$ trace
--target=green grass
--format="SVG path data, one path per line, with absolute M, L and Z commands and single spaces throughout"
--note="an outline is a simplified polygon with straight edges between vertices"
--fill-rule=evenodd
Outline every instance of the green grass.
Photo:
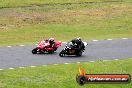
M 1 71 L 0 72 L 0 88 L 54 88 L 52 87 L 57 88 L 94 88 L 130 88 L 132 87 L 132 83 L 128 84 L 87 84 L 83 86 L 79 86 L 76 82 L 75 78 L 78 73 L 78 70 L 79 64 L 70 64 L 66 65 L 59 65 L 53 66 L 55 65 L 44 66 L 40 66 L 33 68 L 28 67 L 23 69 L 17 68 L 13 70 L 8 70 L 8 69 Z M 105 62 L 99 60 L 93 63 L 87 62 L 82 62 L 81 64 L 84 68 L 88 74 L 128 74 L 132 75 L 132 67 L 131 62 L 132 64 L 132 59 L 123 59 L 125 60 L 121 60 L 115 61 L 117 60 Z
M 73 3 L 86 2 L 98 2 L 111 1 L 126 1 L 124 2 L 128 1 L 126 2 L 131 2 L 131 0 L 0 0 L 0 6 L 1 8 L 10 7 L 23 6 L 27 6 L 39 4 L 49 4 L 62 3 L 62 4 L 65 3 Z
M 53 37 L 57 40 L 66 41 L 68 41 L 73 38 L 80 36 L 85 40 L 100 39 L 115 38 L 130 37 L 131 39 L 132 35 L 132 30 L 126 30 L 126 27 L 120 29 L 113 29 L 109 28 L 107 29 L 99 27 L 101 28 L 99 28 L 94 26 L 80 25 L 71 25 L 55 24 L 49 25 L 40 25 L 29 27 L 18 29 L 13 30 L 9 30 L 1 31 L 0 34 L 0 45 L 9 45 L 26 44 L 30 44 L 35 43 L 42 39 L 46 38 Z
M 86 41 L 94 39 L 99 39 L 116 38 L 120 38 L 125 37 L 132 38 L 132 19 L 132 5 L 129 1 L 129 3 L 123 2 L 107 2 L 105 3 L 89 3 L 65 5 L 58 4 L 56 5 L 51 5 L 34 7 L 34 6 L 30 7 L 20 8 L 11 8 L 1 9 L 0 12 L 0 46 L 7 45 L 28 44 L 32 44 L 42 39 L 50 37 L 54 37 L 58 40 L 67 41 L 71 40 L 71 39 L 79 36 Z
M 43 38 L 55 37 L 55 39 L 63 41 L 67 41 L 71 40 L 71 39 L 79 36 L 86 41 L 94 39 L 120 38 L 125 37 L 132 38 L 132 8 L 132 3 L 127 0 L 122 2 L 118 0 L 118 2 L 112 2 L 112 0 L 99 0 L 95 1 L 97 3 L 77 3 L 83 0 L 71 1 L 73 0 L 66 0 L 62 2 L 62 0 L 58 0 L 54 1 L 54 3 L 64 3 L 71 2 L 71 4 L 53 4 L 52 0 L 47 1 L 45 0 L 28 0 L 24 3 L 24 0 L 20 0 L 18 1 L 12 0 L 11 4 L 12 6 L 13 1 L 17 3 L 13 6 L 17 8 L 6 8 L 0 9 L 0 46 L 10 45 L 27 44 L 31 44 L 35 43 L 40 40 L 45 39 Z M 16 4 L 19 3 L 23 4 L 26 6 L 30 3 L 36 3 L 38 2 L 39 4 L 44 3 L 50 3 L 46 5 L 26 7 L 17 7 L 15 5 L 21 6 L 22 5 Z M 10 2 L 7 0 L 3 0 L 3 1 L 0 6 L 5 4 L 4 3 Z M 95 0 L 89 0 L 88 2 L 94 1 Z M 102 1 L 111 1 L 109 2 L 105 2 L 105 3 Z

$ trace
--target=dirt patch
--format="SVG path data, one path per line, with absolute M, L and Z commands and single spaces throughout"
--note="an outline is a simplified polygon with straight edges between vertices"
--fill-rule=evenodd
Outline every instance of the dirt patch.
M 32 10 L 28 8 L 30 7 L 24 7 L 24 9 L 12 9 L 14 8 L 7 9 L 9 8 L 1 9 L 0 12 L 0 18 L 2 18 L 2 20 L 0 20 L 0 29 L 8 29 L 12 28 L 21 27 L 29 25 L 39 24 L 43 23 L 44 24 L 56 23 L 67 24 L 71 24 L 78 23 L 78 18 L 78 17 L 82 17 L 79 19 L 80 21 L 81 19 L 82 23 L 84 18 L 98 19 L 111 18 L 120 16 L 126 13 L 131 13 L 132 11 L 132 7 L 131 5 L 119 4 L 112 4 L 110 5 L 112 6 L 103 8 L 104 7 L 98 8 L 90 8 L 72 9 L 70 10 L 66 9 L 58 11 L 59 10 L 51 11 L 43 11 L 45 8 L 38 9 L 42 11 L 38 12 L 38 10 Z M 34 7 L 32 8 L 36 8 L 38 7 Z

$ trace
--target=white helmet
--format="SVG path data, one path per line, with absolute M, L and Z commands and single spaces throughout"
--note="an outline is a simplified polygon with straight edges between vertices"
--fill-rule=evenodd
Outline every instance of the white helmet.
M 76 38 L 80 41 L 81 41 L 81 37 Z

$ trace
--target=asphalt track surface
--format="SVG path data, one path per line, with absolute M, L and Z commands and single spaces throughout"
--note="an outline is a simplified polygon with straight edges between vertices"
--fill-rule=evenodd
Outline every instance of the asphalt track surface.
M 112 40 L 107 40 L 93 41 L 89 41 L 88 44 L 89 44 L 86 48 L 85 52 L 84 52 L 82 57 L 72 57 L 74 56 L 60 57 L 58 56 L 59 52 L 64 48 L 65 44 L 64 44 L 53 54 L 33 54 L 32 55 L 31 50 L 36 47 L 36 45 L 17 46 L 7 47 L 0 47 L 0 68 L 4 69 L 5 68 L 11 68 L 27 66 L 37 66 L 51 64 L 58 64 L 69 63 L 85 61 L 91 61 L 104 60 L 108 60 L 119 59 L 128 58 L 132 57 L 132 39 L 116 39 Z

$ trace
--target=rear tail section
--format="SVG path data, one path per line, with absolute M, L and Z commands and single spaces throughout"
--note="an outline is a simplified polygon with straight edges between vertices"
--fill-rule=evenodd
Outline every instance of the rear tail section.
M 57 41 L 56 44 L 56 46 L 57 48 L 62 45 L 62 42 L 61 41 Z

